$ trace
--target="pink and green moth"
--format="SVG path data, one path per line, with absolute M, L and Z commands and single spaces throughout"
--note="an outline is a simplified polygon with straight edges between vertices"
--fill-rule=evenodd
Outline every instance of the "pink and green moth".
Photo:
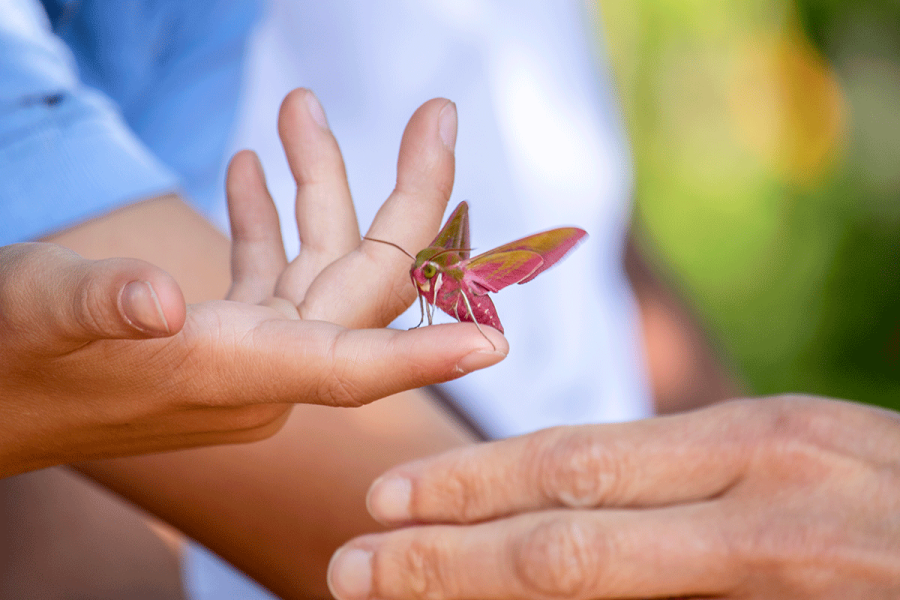
M 503 333 L 503 328 L 493 302 L 487 294 L 498 291 L 512 284 L 524 284 L 555 264 L 587 235 L 584 230 L 572 227 L 553 229 L 517 240 L 472 257 L 469 236 L 468 205 L 464 200 L 454 210 L 432 243 L 415 256 L 410 275 L 417 292 L 422 314 L 421 324 L 427 316 L 428 324 L 432 324 L 434 306 L 460 321 L 467 322 L 490 326 Z

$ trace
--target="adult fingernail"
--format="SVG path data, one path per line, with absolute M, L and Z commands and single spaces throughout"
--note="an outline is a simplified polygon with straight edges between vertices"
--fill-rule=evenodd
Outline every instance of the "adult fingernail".
M 389 477 L 379 479 L 372 485 L 366 499 L 368 511 L 378 521 L 384 523 L 391 523 L 402 522 L 410 520 L 411 482 L 407 477 Z
M 124 286 L 120 295 L 120 304 L 123 315 L 131 326 L 143 332 L 159 335 L 170 334 L 170 329 L 162 309 L 158 296 L 150 283 L 146 281 L 133 281 Z
M 332 595 L 339 600 L 364 600 L 369 597 L 371 590 L 372 568 L 372 552 L 361 549 L 342 549 L 338 550 L 332 558 L 328 569 L 327 582 Z
M 440 136 L 444 144 L 452 151 L 454 151 L 457 134 L 457 128 L 458 120 L 456 107 L 454 102 L 448 102 L 441 111 L 439 117 L 439 128 Z
M 329 128 L 325 114 L 323 109 L 315 94 L 310 91 L 305 96 L 308 109 L 314 121 L 322 128 L 328 130 Z
M 497 351 L 493 351 L 477 350 L 463 357 L 456 365 L 456 371 L 460 374 L 464 374 L 491 366 L 499 362 L 505 358 L 507 354 Z

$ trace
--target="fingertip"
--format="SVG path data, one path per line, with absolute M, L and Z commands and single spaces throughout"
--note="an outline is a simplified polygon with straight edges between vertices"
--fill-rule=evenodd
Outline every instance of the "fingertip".
M 405 365 L 404 389 L 444 382 L 459 378 L 470 372 L 486 368 L 498 363 L 506 357 L 508 352 L 508 344 L 501 333 L 485 328 L 485 336 L 472 324 L 462 323 L 427 326 L 408 331 L 395 332 L 395 340 L 400 343 L 403 350 L 398 353 L 400 359 L 394 364 Z
M 496 351 L 491 350 L 489 351 L 476 351 L 466 355 L 457 363 L 456 372 L 460 376 L 495 365 L 505 358 L 506 354 Z
M 349 546 L 349 544 L 338 549 L 331 558 L 327 571 L 327 584 L 332 595 L 338 600 L 366 600 L 370 597 L 372 584 L 373 562 L 373 551 L 364 548 Z
M 457 134 L 458 118 L 456 106 L 451 100 L 446 102 L 439 115 L 439 130 L 440 136 L 445 146 L 452 152 L 454 152 Z
M 409 521 L 411 517 L 412 482 L 409 478 L 396 474 L 386 474 L 374 482 L 369 488 L 366 498 L 366 506 L 369 513 L 375 520 L 384 525 L 391 525 Z
M 314 122 L 325 130 L 329 130 L 329 128 L 323 107 L 313 92 L 307 90 L 308 93 L 303 97 L 308 111 Z
M 452 155 L 456 140 L 458 121 L 457 111 L 455 103 L 448 99 L 439 97 L 430 100 L 421 105 L 413 114 L 405 128 L 401 143 L 401 152 L 400 157 L 401 163 L 408 159 L 403 151 L 404 146 L 421 147 L 423 142 L 437 142 Z
M 488 326 L 482 328 L 484 335 L 483 337 L 487 337 L 494 351 L 500 353 L 505 357 L 509 352 L 509 344 L 507 339 L 503 333 L 498 330 Z
M 241 229 L 244 213 L 256 213 L 261 211 L 274 212 L 274 204 L 269 193 L 262 164 L 255 152 L 245 149 L 236 153 L 232 158 L 228 166 L 226 177 L 226 194 L 232 230 Z
M 153 283 L 162 313 L 168 325 L 168 334 L 173 335 L 182 329 L 186 320 L 187 308 L 183 293 L 180 287 L 173 277 L 161 270 L 159 275 Z
M 452 368 L 451 377 L 458 377 L 474 370 L 486 368 L 505 359 L 509 351 L 508 341 L 498 330 L 485 326 L 478 328 L 474 323 L 453 323 L 447 324 L 432 325 L 398 333 L 408 341 L 407 350 L 420 356 L 426 353 L 452 360 L 450 364 Z
M 327 181 L 347 184 L 341 181 L 345 178 L 343 160 L 337 142 L 330 131 L 322 105 L 311 90 L 304 88 L 298 88 L 288 93 L 281 105 L 278 121 L 278 130 L 290 169 L 299 187 L 306 183 Z
M 417 108 L 410 120 L 410 122 L 415 122 L 420 119 L 439 114 L 447 105 L 455 105 L 450 99 L 443 97 L 435 97 L 425 102 Z
M 439 199 L 440 211 L 441 216 L 452 191 L 455 167 L 454 147 L 456 142 L 457 126 L 457 111 L 454 103 L 444 98 L 435 98 L 425 103 L 417 109 L 409 121 L 402 137 L 398 163 L 397 189 L 407 191 L 414 195 L 426 195 Z
M 114 258 L 95 261 L 84 260 L 70 266 L 62 278 L 66 283 L 58 297 L 63 306 L 69 305 L 75 310 L 55 310 L 51 316 L 56 324 L 57 335 L 67 338 L 81 340 L 104 339 L 133 339 L 171 336 L 182 329 L 186 316 L 186 307 L 180 286 L 170 274 L 153 264 L 137 259 Z
M 460 376 L 495 365 L 507 357 L 509 350 L 508 340 L 498 331 L 489 327 L 477 328 L 472 324 L 458 324 L 462 326 L 475 328 L 479 336 L 478 342 L 473 350 L 461 358 L 456 365 L 456 373 Z
M 235 154 L 230 161 L 227 169 L 226 178 L 226 191 L 229 197 L 235 193 L 240 194 L 245 193 L 251 185 L 260 180 L 264 181 L 264 172 L 260 161 L 257 155 L 254 151 L 247 149 L 242 149 Z
M 181 289 L 171 276 L 164 272 L 160 271 L 146 279 L 133 280 L 125 284 L 119 292 L 117 304 L 123 319 L 130 327 L 149 337 L 165 337 L 173 335 L 182 329 L 186 318 L 186 306 Z
M 134 328 L 153 337 L 170 335 L 170 328 L 158 297 L 152 285 L 146 281 L 132 281 L 125 285 L 120 292 L 118 302 L 124 321 Z
M 279 113 L 278 126 L 280 135 L 284 137 L 302 129 L 308 120 L 312 121 L 317 127 L 325 131 L 330 131 L 324 109 L 315 94 L 309 88 L 296 88 L 288 93 L 282 102 Z

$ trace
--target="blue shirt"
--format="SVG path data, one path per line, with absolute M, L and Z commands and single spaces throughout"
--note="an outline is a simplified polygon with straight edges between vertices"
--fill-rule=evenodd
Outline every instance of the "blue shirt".
M 257 14 L 256 2 L 148 0 L 44 0 L 0 0 L 0 244 L 28 240 L 103 214 L 126 203 L 180 189 L 202 212 L 210 212 L 222 197 L 221 166 L 236 107 L 246 42 Z

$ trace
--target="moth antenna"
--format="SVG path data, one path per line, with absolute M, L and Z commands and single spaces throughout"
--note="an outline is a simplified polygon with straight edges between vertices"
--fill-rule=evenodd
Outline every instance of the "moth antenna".
M 392 242 L 369 237 L 364 235 L 362 239 L 377 242 L 395 247 L 396 248 L 408 256 L 415 261 L 415 257 L 408 252 L 400 246 Z

